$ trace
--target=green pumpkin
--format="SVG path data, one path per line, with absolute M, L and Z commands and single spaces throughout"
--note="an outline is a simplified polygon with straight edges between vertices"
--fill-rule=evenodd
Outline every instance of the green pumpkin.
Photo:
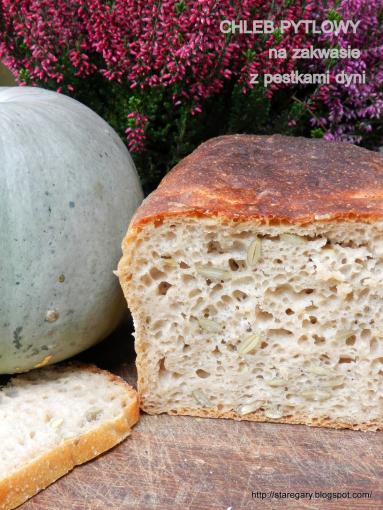
M 110 126 L 84 105 L 66 96 L 37 88 L 21 87 L 0 87 L 0 373 L 14 373 L 66 359 L 98 342 L 114 329 L 123 315 L 125 307 L 118 280 L 113 273 L 121 254 L 120 244 L 131 217 L 143 198 L 142 192 L 134 164 L 125 146 Z

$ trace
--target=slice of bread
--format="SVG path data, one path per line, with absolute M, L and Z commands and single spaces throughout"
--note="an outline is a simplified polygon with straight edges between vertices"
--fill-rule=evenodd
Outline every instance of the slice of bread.
M 139 402 L 137 392 L 117 376 L 90 365 L 69 364 L 36 370 L 13 378 L 0 391 L 0 510 L 13 509 L 70 471 L 76 466 L 95 457 L 116 445 L 129 435 L 132 427 L 139 419 Z
M 378 154 L 351 145 L 299 138 L 238 135 L 211 139 L 178 164 L 164 179 L 157 190 L 145 200 L 133 219 L 123 245 L 124 255 L 118 267 L 120 281 L 134 318 L 135 327 L 139 391 L 143 409 L 150 413 L 168 413 L 375 430 L 383 427 L 383 160 Z

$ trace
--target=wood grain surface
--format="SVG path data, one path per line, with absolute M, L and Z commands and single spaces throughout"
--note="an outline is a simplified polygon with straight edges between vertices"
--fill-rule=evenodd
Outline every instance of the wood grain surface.
M 97 459 L 79 467 L 22 506 L 22 510 L 152 510 L 180 509 L 184 510 L 243 509 L 271 510 L 383 509 L 383 432 L 371 433 L 312 428 L 302 426 L 267 424 L 198 418 L 143 415 L 129 438 L 122 444 Z M 127 325 L 97 347 L 81 356 L 84 361 L 92 361 L 128 379 L 133 384 L 135 380 L 134 355 Z M 270 499 L 269 492 L 298 493 L 303 492 L 344 493 L 371 492 L 371 498 L 334 500 L 324 499 Z

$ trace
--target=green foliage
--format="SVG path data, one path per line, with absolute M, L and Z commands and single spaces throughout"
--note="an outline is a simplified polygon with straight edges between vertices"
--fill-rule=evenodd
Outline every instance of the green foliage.
M 336 21 L 338 22 L 343 20 L 343 18 L 341 14 L 337 11 L 334 9 L 329 9 L 328 14 L 328 20 L 331 21 Z
M 206 101 L 202 113 L 193 114 L 191 105 L 186 103 L 175 107 L 170 91 L 162 87 L 130 90 L 124 83 L 110 82 L 99 75 L 95 75 L 92 82 L 80 79 L 76 85 L 74 96 L 98 113 L 125 139 L 125 130 L 127 126 L 134 127 L 134 120 L 127 119 L 128 114 L 136 110 L 148 117 L 146 132 L 146 149 L 141 153 L 133 155 L 145 192 L 148 193 L 156 187 L 161 179 L 177 162 L 188 154 L 204 141 L 212 137 L 230 133 L 249 133 L 268 134 L 277 133 L 308 136 L 323 136 L 320 129 L 310 130 L 309 125 L 310 113 L 302 102 L 296 100 L 291 91 L 278 91 L 270 101 L 263 86 L 260 84 L 244 95 L 240 85 L 228 82 L 227 86 L 218 94 Z
M 282 40 L 283 37 L 282 32 L 280 28 L 276 28 L 278 29 L 275 29 L 273 34 L 275 39 L 276 44 L 279 44 Z
M 185 1 L 180 1 L 175 4 L 175 11 L 177 15 L 179 15 L 181 14 L 185 11 L 187 7 Z
M 313 138 L 322 138 L 324 135 L 324 130 L 321 128 L 315 128 L 310 131 L 312 139 Z

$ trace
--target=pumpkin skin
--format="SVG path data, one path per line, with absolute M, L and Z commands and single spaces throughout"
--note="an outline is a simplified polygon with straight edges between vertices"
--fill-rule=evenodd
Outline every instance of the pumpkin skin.
M 66 359 L 101 340 L 116 327 L 126 308 L 118 280 L 113 273 L 121 254 L 121 241 L 131 217 L 143 198 L 141 187 L 133 162 L 125 146 L 110 126 L 91 110 L 73 99 L 57 93 L 33 87 L 0 87 L 0 373 L 14 373 Z

